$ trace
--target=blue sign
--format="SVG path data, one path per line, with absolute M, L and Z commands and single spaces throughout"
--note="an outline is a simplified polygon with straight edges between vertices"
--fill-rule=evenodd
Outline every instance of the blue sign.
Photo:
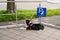
M 46 15 L 46 8 L 42 8 L 41 7 L 37 8 L 37 16 L 41 17 L 45 17 Z

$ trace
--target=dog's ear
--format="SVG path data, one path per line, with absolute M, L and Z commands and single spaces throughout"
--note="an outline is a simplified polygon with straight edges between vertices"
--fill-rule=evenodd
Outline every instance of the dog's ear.
M 30 20 L 26 20 L 26 24 L 29 25 Z

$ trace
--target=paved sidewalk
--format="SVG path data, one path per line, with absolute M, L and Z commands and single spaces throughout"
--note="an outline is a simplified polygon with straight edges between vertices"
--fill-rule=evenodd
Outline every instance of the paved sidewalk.
M 45 28 L 46 29 L 37 31 L 29 30 L 30 31 L 25 30 L 21 30 L 18 28 L 6 29 L 0 29 L 0 40 L 60 40 L 60 30 L 48 27 L 45 26 Z

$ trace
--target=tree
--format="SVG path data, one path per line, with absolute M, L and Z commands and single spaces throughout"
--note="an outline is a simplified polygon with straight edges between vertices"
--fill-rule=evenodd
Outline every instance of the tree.
M 15 7 L 15 2 L 7 2 L 7 12 L 10 13 L 15 13 L 16 8 Z M 9 1 L 16 1 L 14 0 L 6 0 Z

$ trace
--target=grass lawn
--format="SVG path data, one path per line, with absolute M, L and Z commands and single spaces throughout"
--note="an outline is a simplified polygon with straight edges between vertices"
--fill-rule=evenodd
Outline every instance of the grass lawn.
M 32 16 L 32 14 L 34 14 L 33 17 L 33 18 L 34 18 L 38 17 L 36 15 L 37 11 L 35 10 L 17 10 L 18 20 L 29 18 L 31 18 Z M 2 15 L 4 16 L 0 15 L 0 22 L 3 21 L 9 21 L 16 20 L 16 14 L 15 13 L 11 15 Z M 51 16 L 60 15 L 60 9 L 53 9 L 51 10 L 47 10 L 46 15 L 47 16 Z M 3 10 L 0 10 L 0 14 L 7 14 L 7 11 Z
M 47 10 L 47 14 L 45 15 L 50 16 L 60 15 L 60 9 L 54 9 L 50 10 Z

